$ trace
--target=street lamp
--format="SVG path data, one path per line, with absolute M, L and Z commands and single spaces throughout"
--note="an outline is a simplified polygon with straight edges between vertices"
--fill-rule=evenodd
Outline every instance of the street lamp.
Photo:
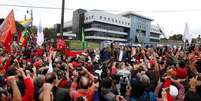
M 63 33 L 64 21 L 64 16 L 65 4 L 65 0 L 62 0 L 62 4 L 61 15 L 61 22 L 60 33 L 61 37 L 63 37 Z

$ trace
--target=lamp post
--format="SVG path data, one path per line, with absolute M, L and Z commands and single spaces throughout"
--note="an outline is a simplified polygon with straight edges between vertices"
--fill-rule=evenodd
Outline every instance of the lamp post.
M 62 0 L 62 4 L 61 15 L 61 23 L 60 32 L 60 36 L 63 37 L 63 33 L 64 21 L 64 14 L 65 4 L 65 0 Z

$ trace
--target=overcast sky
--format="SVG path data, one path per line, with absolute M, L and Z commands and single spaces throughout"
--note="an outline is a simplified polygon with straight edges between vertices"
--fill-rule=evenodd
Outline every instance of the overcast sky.
M 201 33 L 201 1 L 199 0 L 66 0 L 66 8 L 76 9 L 81 8 L 89 10 L 95 9 L 106 10 L 109 12 L 114 13 L 120 13 L 124 11 L 140 11 L 136 13 L 149 17 L 155 20 L 153 23 L 159 23 L 159 25 L 163 27 L 166 34 L 168 36 L 172 34 L 176 34 L 179 33 L 183 34 L 184 30 L 185 24 L 187 21 L 190 31 L 190 32 L 194 34 L 194 37 Z M 57 7 L 56 8 L 62 7 L 61 6 L 61 1 L 63 0 L 0 0 L 0 18 L 5 18 L 11 9 L 14 9 L 15 17 L 15 19 L 19 21 L 20 20 L 24 19 L 24 15 L 26 11 L 32 9 L 30 8 L 10 7 L 1 6 L 1 4 L 21 5 L 32 6 Z M 43 26 L 47 27 L 51 27 L 56 23 L 60 23 L 60 20 L 61 10 L 57 9 L 40 9 L 32 8 L 33 10 L 34 18 L 34 25 L 38 25 L 39 20 L 40 16 L 42 19 Z M 72 11 L 74 10 L 65 10 L 65 21 L 68 21 L 72 19 Z

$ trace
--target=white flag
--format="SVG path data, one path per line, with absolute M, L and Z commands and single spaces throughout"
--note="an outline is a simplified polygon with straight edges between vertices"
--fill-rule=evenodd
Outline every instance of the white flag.
M 42 26 L 41 19 L 40 17 L 39 24 L 37 32 L 37 44 L 40 46 L 43 44 L 44 40 L 43 27 Z
M 186 23 L 183 37 L 183 39 L 184 43 L 187 39 L 189 43 L 190 44 L 192 40 L 192 35 L 189 31 L 189 28 L 187 23 Z

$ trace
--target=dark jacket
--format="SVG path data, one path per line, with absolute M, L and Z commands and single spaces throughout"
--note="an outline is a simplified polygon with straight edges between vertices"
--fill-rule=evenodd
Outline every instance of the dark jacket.
M 187 91 L 187 93 L 185 95 L 184 101 L 201 101 L 201 98 L 197 92 Z
M 70 101 L 69 91 L 67 89 L 56 87 L 55 86 L 52 90 L 54 97 L 54 101 Z
M 112 91 L 111 89 L 102 88 L 101 91 L 101 100 L 104 101 L 115 101 L 116 99 L 115 100 L 116 96 Z
M 106 61 L 106 60 L 110 59 L 111 55 L 112 54 L 108 51 L 106 50 L 108 49 L 103 49 L 100 53 L 100 57 L 102 61 Z

